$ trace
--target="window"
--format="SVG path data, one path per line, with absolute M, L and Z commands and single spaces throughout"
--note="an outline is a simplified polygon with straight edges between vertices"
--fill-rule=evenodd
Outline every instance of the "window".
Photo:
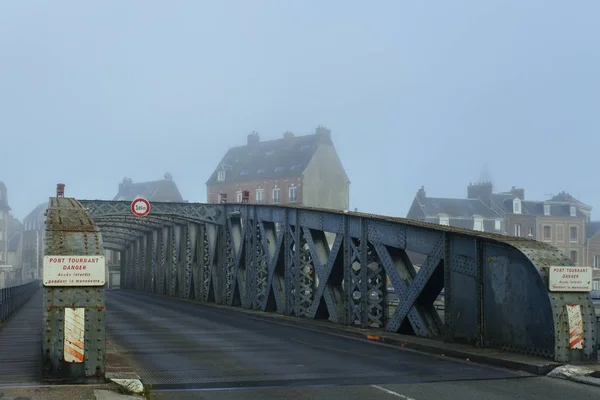
M 3 241 L 4 239 L 4 231 L 1 231 L 0 229 L 0 241 Z
M 237 191 L 236 194 L 236 201 L 239 203 L 243 202 L 242 201 L 242 191 Z
M 596 280 L 594 280 L 593 283 L 593 290 L 596 290 L 594 291 L 600 290 L 600 281 Z
M 577 215 L 577 210 L 575 206 L 570 206 L 570 216 L 572 217 L 576 217 Z
M 290 187 L 289 190 L 289 202 L 293 202 L 292 203 L 297 201 L 297 188 L 295 187 Z
M 3 261 L 1 262 L 5 261 L 4 258 L 4 252 L 2 251 L 0 251 L 0 261 Z
M 570 241 L 572 242 L 576 242 L 578 241 L 578 237 L 577 227 L 575 226 L 571 226 L 570 229 Z
M 473 230 L 480 231 L 484 231 L 483 219 L 481 216 L 475 215 L 474 217 L 473 215 L 474 221 Z
M 257 174 L 262 174 L 266 172 L 266 169 L 264 168 L 260 168 L 257 170 Z
M 280 189 L 278 188 L 274 188 L 272 194 L 273 203 L 280 203 Z
M 550 205 L 548 204 L 544 204 L 544 215 L 546 216 L 550 216 Z
M 496 221 L 495 219 L 495 230 L 499 230 L 498 231 L 502 229 L 502 225 L 501 220 L 497 219 Z
M 259 203 L 264 203 L 264 189 L 257 189 L 256 192 L 256 202 Z
M 543 227 L 543 239 L 546 240 L 550 240 L 552 239 L 551 230 L 551 226 L 546 225 L 546 226 Z
M 220 181 L 224 181 L 225 179 L 225 171 L 223 170 L 222 170 L 218 171 L 218 173 L 217 180 Z
M 280 172 L 284 170 L 286 168 L 282 166 L 279 166 L 275 168 L 275 172 Z
M 533 237 L 533 229 L 534 228 L 530 227 L 528 229 L 528 237 Z
M 449 219 L 448 215 L 444 214 L 439 214 L 439 223 L 440 225 L 444 225 L 449 226 Z
M 520 237 L 521 235 L 521 224 L 515 224 L 514 229 L 514 236 Z
M 577 264 L 577 251 L 575 250 L 571 250 L 570 253 L 570 258 L 572 263 Z
M 250 171 L 248 170 L 242 170 L 240 173 L 241 176 L 249 175 Z
M 522 210 L 521 209 L 521 201 L 519 198 L 515 198 L 513 201 L 513 213 L 516 214 L 521 214 Z
M 596 268 L 600 268 L 600 255 L 594 255 L 593 260 L 593 267 Z

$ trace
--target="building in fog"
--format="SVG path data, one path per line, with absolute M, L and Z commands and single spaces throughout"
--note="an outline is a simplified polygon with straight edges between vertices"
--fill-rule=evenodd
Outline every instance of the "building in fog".
M 44 252 L 45 226 L 45 215 L 48 205 L 46 202 L 39 205 L 23 219 L 20 249 L 21 255 L 21 262 L 23 269 L 23 273 L 25 277 L 33 279 L 42 279 L 42 267 Z
M 8 202 L 8 195 L 6 185 L 2 182 L 0 182 L 0 265 L 4 265 L 8 264 L 8 235 L 9 213 L 11 209 Z
M 118 192 L 113 199 L 115 201 L 132 201 L 139 197 L 143 197 L 149 201 L 164 202 L 184 202 L 179 190 L 170 173 L 166 173 L 163 179 L 154 181 L 142 182 L 135 183 L 129 178 L 124 178 L 123 180 L 119 185 Z
M 15 268 L 20 269 L 22 268 L 21 255 L 21 241 L 23 226 L 19 220 L 9 213 L 8 218 L 8 227 L 7 231 L 8 235 L 8 253 L 7 264 L 11 265 Z
M 349 187 L 350 183 L 333 143 L 330 130 L 319 126 L 313 135 L 296 136 L 291 132 L 286 132 L 281 139 L 262 141 L 257 133 L 248 134 L 246 145 L 230 148 L 219 163 L 206 183 L 207 189 L 207 202 L 212 203 L 220 203 L 225 195 L 227 203 L 242 202 L 244 192 L 249 192 L 247 202 L 262 204 L 294 204 L 335 209 L 349 209 Z
M 454 198 L 432 197 L 427 196 L 425 188 L 421 187 L 417 192 L 407 216 L 409 218 L 426 222 L 435 223 L 463 228 L 489 232 L 500 233 L 504 232 L 503 216 L 498 211 L 493 209 L 485 203 L 487 199 L 482 199 L 476 195 L 478 189 L 487 188 L 487 184 L 480 185 L 470 185 L 468 191 L 469 195 L 465 198 Z
M 586 224 L 586 265 L 593 268 L 593 290 L 600 290 L 600 221 L 591 221 Z
M 166 173 L 162 179 L 154 181 L 141 182 L 135 183 L 129 178 L 124 178 L 118 188 L 118 193 L 114 196 L 113 201 L 132 201 L 139 197 L 143 197 L 150 202 L 175 202 L 179 203 L 186 202 L 182 197 L 180 192 L 170 173 Z M 106 259 L 108 270 L 108 280 L 109 288 L 118 288 L 120 285 L 120 253 L 112 250 L 105 250 Z
M 468 185 L 467 198 L 457 199 L 427 197 L 424 188 L 419 189 L 406 218 L 470 229 L 535 239 L 555 246 L 571 259 L 575 265 L 587 265 L 586 242 L 586 225 L 590 219 L 592 207 L 581 202 L 564 191 L 546 201 L 525 200 L 525 190 L 513 187 L 509 192 L 493 193 L 493 185 L 489 182 Z

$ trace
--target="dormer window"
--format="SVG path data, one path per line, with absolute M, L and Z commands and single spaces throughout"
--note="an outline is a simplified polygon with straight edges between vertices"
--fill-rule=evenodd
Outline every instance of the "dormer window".
M 575 206 L 570 206 L 570 216 L 572 217 L 576 217 L 577 215 L 577 210 Z
M 544 204 L 544 215 L 546 216 L 550 216 L 550 204 Z
M 521 201 L 519 198 L 515 198 L 513 201 L 513 213 L 516 214 L 521 214 L 522 212 L 521 205 Z
M 482 217 L 478 215 L 474 215 L 473 218 L 474 221 L 473 230 L 480 231 L 484 231 L 484 226 L 483 219 Z
M 439 214 L 439 224 L 442 225 L 449 226 L 449 216 L 446 214 Z
M 225 179 L 225 174 L 226 176 L 225 170 L 222 170 L 218 171 L 218 173 L 217 180 L 220 181 L 224 181 Z

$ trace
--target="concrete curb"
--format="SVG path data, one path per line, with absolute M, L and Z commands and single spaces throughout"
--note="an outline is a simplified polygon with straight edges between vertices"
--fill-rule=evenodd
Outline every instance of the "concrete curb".
M 192 300 L 166 296 L 166 297 L 232 313 L 243 313 L 253 319 L 290 326 L 296 328 L 304 329 L 356 339 L 373 341 L 409 350 L 483 364 L 531 373 L 544 376 L 563 364 L 541 358 L 526 356 L 516 353 L 503 352 L 493 349 L 466 349 L 467 345 L 454 344 L 407 335 L 389 333 L 381 331 L 337 325 L 329 322 L 318 321 L 247 309 L 239 307 L 234 308 L 214 303 L 202 303 Z M 530 362 L 519 360 L 528 357 L 533 361 Z M 147 293 L 146 294 L 164 298 L 165 296 Z M 491 354 L 481 354 L 486 352 Z
M 128 391 L 135 394 L 143 394 L 145 389 L 138 374 L 126 358 L 114 345 L 108 338 L 106 342 L 105 369 L 105 380 L 116 384 Z
M 414 351 L 459 359 L 466 361 L 484 364 L 526 372 L 538 375 L 545 375 L 561 364 L 549 361 L 543 364 L 536 364 L 502 358 L 455 349 L 450 348 L 442 343 L 439 346 L 434 343 L 421 343 L 406 335 L 402 335 L 398 338 L 388 336 L 379 331 L 359 332 L 351 332 L 354 328 L 330 326 L 325 327 L 312 325 L 310 326 L 303 325 L 302 327 L 300 322 L 278 321 L 273 318 L 272 322 L 330 334 L 377 342 L 392 346 Z M 255 319 L 267 320 L 262 315 Z
M 567 380 L 590 385 L 600 387 L 600 378 L 591 375 L 600 376 L 600 366 L 596 365 L 565 365 L 556 368 L 547 374 L 548 377 Z

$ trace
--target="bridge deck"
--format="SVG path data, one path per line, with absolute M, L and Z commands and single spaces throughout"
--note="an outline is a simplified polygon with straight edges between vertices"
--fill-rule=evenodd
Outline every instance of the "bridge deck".
M 41 339 L 42 317 L 42 290 L 41 288 L 0 328 L 0 384 L 17 383 L 30 383 L 39 384 L 41 377 Z
M 429 356 L 408 351 L 256 319 L 244 313 L 226 311 L 169 298 L 125 291 L 111 291 L 107 297 L 107 328 L 110 339 L 129 359 L 144 383 L 152 385 L 154 389 L 222 388 L 260 386 L 291 386 L 331 384 L 369 384 L 444 381 L 466 379 L 499 379 L 520 376 L 515 372 Z

